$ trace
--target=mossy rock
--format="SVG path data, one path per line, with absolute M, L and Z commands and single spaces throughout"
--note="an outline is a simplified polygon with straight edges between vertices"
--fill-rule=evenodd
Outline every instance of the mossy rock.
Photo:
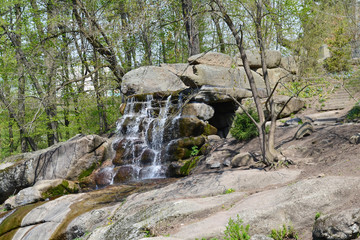
M 212 135 L 216 135 L 217 133 L 217 128 L 208 123 L 207 123 L 204 128 L 204 132 L 203 134 L 207 136 Z
M 196 118 L 192 117 L 184 117 L 179 119 L 179 131 L 180 137 L 187 137 L 194 136 L 198 136 L 204 133 L 204 128 L 205 130 L 206 123 Z
M 80 181 L 86 177 L 90 176 L 91 174 L 96 168 L 98 166 L 97 163 L 93 163 L 89 168 L 82 171 L 78 177 L 79 182 Z
M 183 166 L 179 169 L 180 175 L 185 176 L 189 175 L 192 169 L 195 168 L 198 163 L 198 162 L 200 158 L 201 157 L 197 156 L 192 158 L 191 159 L 185 160 Z
M 42 193 L 42 197 L 45 199 L 47 198 L 51 198 L 69 194 L 74 193 L 78 193 L 79 191 L 79 190 L 74 183 L 69 184 L 69 182 L 65 180 L 63 180 L 62 183 L 57 186 L 49 188 L 46 192 Z

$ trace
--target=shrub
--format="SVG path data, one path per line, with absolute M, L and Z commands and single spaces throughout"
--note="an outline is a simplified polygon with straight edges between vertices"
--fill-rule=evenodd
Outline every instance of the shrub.
M 268 236 L 275 240 L 279 240 L 294 239 L 298 239 L 298 235 L 294 229 L 293 226 L 289 226 L 287 227 L 284 223 L 283 227 L 277 230 L 275 229 L 272 230 L 270 235 Z
M 350 110 L 346 116 L 347 121 L 348 120 L 352 120 L 360 118 L 360 107 L 359 103 L 357 104 Z
M 240 219 L 238 215 L 236 220 L 234 220 L 230 218 L 227 227 L 226 225 L 226 229 L 224 232 L 225 236 L 224 239 L 227 240 L 248 240 L 250 239 L 249 230 L 250 225 L 246 225 L 245 227 L 241 224 L 244 222 Z
M 328 71 L 333 73 L 336 72 L 349 71 L 351 66 L 350 67 L 351 52 L 350 41 L 350 37 L 346 34 L 345 30 L 346 31 L 345 27 L 340 25 L 335 31 L 334 36 L 332 39 L 328 40 L 329 49 L 331 53 L 331 57 L 325 59 L 325 67 Z
M 258 136 L 258 131 L 256 126 L 251 120 L 245 113 L 241 113 L 243 114 L 236 114 L 235 118 L 234 119 L 233 126 L 230 130 L 231 135 L 235 138 L 239 140 L 248 140 Z M 249 113 L 257 122 L 258 120 L 258 116 L 256 112 L 250 108 Z

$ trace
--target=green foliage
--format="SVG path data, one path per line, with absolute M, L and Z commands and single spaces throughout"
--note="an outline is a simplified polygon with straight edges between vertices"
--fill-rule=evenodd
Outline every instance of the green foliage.
M 294 229 L 293 226 L 288 226 L 288 227 L 284 224 L 281 229 L 275 230 L 277 229 L 272 229 L 271 234 L 268 236 L 275 240 L 279 240 L 294 239 L 298 239 L 298 235 Z
M 233 126 L 230 130 L 231 135 L 235 138 L 239 140 L 248 140 L 254 137 L 258 136 L 258 131 L 256 126 L 251 120 L 245 113 L 241 113 L 243 114 L 236 114 L 233 124 Z M 249 114 L 257 121 L 259 120 L 257 115 L 254 110 L 250 109 Z
M 321 215 L 320 211 L 319 213 L 318 211 L 315 215 L 315 222 Z
M 347 120 L 351 120 L 358 119 L 360 118 L 360 106 L 358 102 L 347 114 L 346 117 Z
M 225 194 L 229 194 L 234 192 L 236 191 L 232 188 L 228 188 L 230 189 L 225 189 L 227 190 L 223 193 Z
M 351 50 L 350 43 L 351 38 L 349 36 L 345 31 L 345 27 L 340 25 L 335 31 L 334 33 L 334 37 L 328 41 L 329 48 L 331 55 L 332 56 L 326 59 L 325 60 L 325 67 L 328 71 L 333 73 L 336 72 L 349 71 L 350 69 Z
M 234 220 L 230 218 L 227 227 L 226 225 L 226 229 L 224 232 L 225 236 L 224 239 L 227 240 L 249 240 L 250 238 L 249 231 L 250 225 L 243 226 L 243 222 L 239 217 L 237 214 L 237 218 L 238 219 Z
M 199 152 L 198 146 L 193 146 L 192 149 L 190 156 L 196 156 L 200 153 Z

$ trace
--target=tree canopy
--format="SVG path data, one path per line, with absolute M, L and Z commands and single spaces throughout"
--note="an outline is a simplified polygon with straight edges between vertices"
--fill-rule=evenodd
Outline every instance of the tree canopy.
M 233 34 L 224 21 L 223 16 L 213 1 L 199 0 L 9 0 L 3 0 L 0 9 L 0 153 L 0 158 L 16 153 L 40 149 L 68 139 L 78 133 L 108 133 L 114 126 L 115 121 L 120 115 L 118 109 L 121 101 L 120 92 L 120 84 L 125 73 L 142 65 L 158 65 L 164 63 L 186 62 L 189 56 L 203 51 L 216 51 L 233 55 L 238 52 Z M 302 74 L 309 74 L 317 67 L 318 48 L 325 43 L 330 44 L 334 51 L 343 46 L 336 41 L 340 31 L 351 43 L 358 38 L 356 1 L 344 0 L 340 1 L 310 0 L 264 0 L 261 25 L 264 48 L 269 49 L 278 49 L 286 55 L 297 55 L 301 61 Z M 222 2 L 237 29 L 243 31 L 244 47 L 249 49 L 257 46 L 258 40 L 256 33 L 256 0 L 223 0 Z

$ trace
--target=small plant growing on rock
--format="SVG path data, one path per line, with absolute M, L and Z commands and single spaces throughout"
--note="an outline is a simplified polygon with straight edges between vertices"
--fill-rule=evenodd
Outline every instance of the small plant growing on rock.
M 318 212 L 315 214 L 315 222 L 319 217 L 320 219 L 321 214 L 322 213 Z
M 293 226 L 287 226 L 284 224 L 281 229 L 275 230 L 277 229 L 272 229 L 271 234 L 268 236 L 276 240 L 283 240 L 298 239 L 298 235 L 294 229 Z
M 239 217 L 237 214 L 237 218 L 238 219 L 234 220 L 230 218 L 227 227 L 226 225 L 226 229 L 224 232 L 225 236 L 224 239 L 227 240 L 249 240 L 250 238 L 249 231 L 250 225 L 243 226 L 243 222 Z
M 229 188 L 228 190 L 227 188 L 224 194 L 229 194 L 234 192 L 236 191 L 232 188 Z
M 193 146 L 190 154 L 192 156 L 196 156 L 200 153 L 199 152 L 198 146 Z

